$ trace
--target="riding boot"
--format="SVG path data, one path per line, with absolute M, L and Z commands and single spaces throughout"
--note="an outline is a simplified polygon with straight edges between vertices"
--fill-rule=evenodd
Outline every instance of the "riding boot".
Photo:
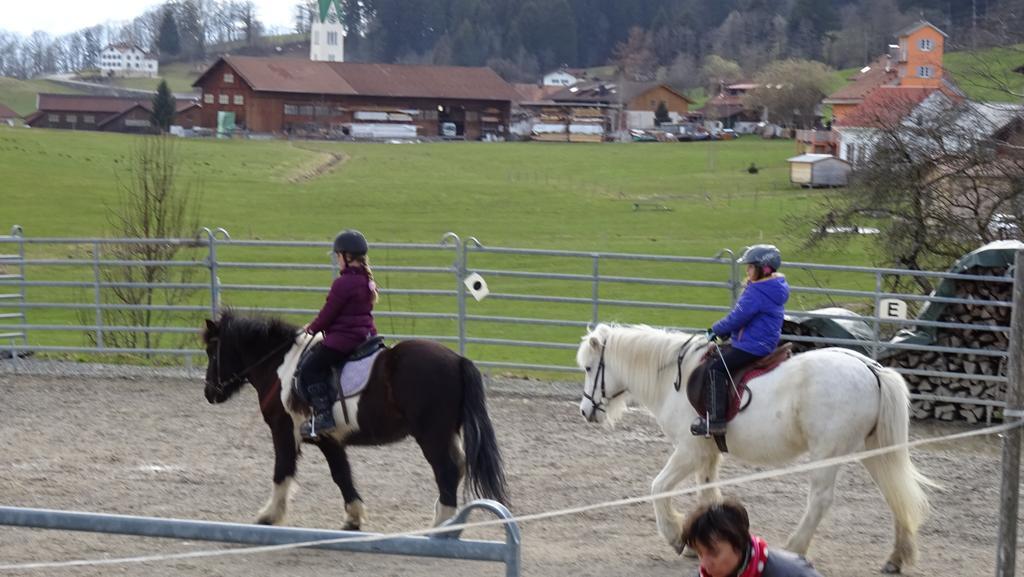
M 726 417 L 728 398 L 728 391 L 724 382 L 725 376 L 715 370 L 708 373 L 706 404 L 710 419 L 710 423 L 702 415 L 691 424 L 691 433 L 696 436 L 712 436 L 726 433 L 727 424 Z
M 321 381 L 309 384 L 306 388 L 313 414 L 310 419 L 303 423 L 299 431 L 303 437 L 309 439 L 333 432 L 336 427 L 332 408 L 336 399 L 333 388 L 328 382 Z

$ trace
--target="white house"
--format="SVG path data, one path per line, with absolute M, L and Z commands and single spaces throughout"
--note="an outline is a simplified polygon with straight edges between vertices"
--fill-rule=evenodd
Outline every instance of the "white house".
M 310 60 L 317 61 L 344 62 L 344 45 L 345 31 L 342 17 L 343 13 L 340 6 L 340 0 L 318 0 L 318 10 L 313 20 L 311 29 L 310 48 Z
M 100 54 L 99 63 L 99 69 L 104 76 L 132 77 L 156 77 L 158 73 L 158 61 L 135 44 L 125 42 L 108 45 Z
M 564 68 L 550 72 L 543 77 L 542 86 L 563 86 L 565 87 L 574 85 L 582 80 Z
M 965 150 L 990 137 L 1016 119 L 1024 117 L 1024 106 L 1017 104 L 975 102 L 952 97 L 941 91 L 935 91 L 918 101 L 904 97 L 898 101 L 890 97 L 878 101 L 885 106 L 869 118 L 861 114 L 865 119 L 850 126 L 837 127 L 838 139 L 838 157 L 855 166 L 870 159 L 885 131 L 898 128 L 907 141 L 931 153 L 953 153 Z M 880 88 L 877 92 L 896 94 L 897 89 Z M 944 126 L 941 135 L 935 134 L 933 129 L 938 126 Z M 877 96 L 872 94 L 865 102 Z

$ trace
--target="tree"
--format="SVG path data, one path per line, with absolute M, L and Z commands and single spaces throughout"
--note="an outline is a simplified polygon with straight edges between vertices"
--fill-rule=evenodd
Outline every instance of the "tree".
M 199 229 L 198 212 L 200 197 L 197 187 L 181 183 L 178 177 L 179 162 L 173 137 L 162 135 L 145 137 L 137 141 L 133 154 L 131 172 L 127 180 L 118 179 L 118 203 L 107 207 L 108 231 L 116 238 L 141 239 L 162 239 L 193 238 Z M 192 282 L 196 270 L 190 267 L 176 267 L 165 264 L 189 256 L 189 246 L 176 243 L 149 242 L 138 244 L 119 244 L 107 249 L 110 259 L 122 261 L 143 261 L 145 265 L 113 265 L 102 270 L 102 274 L 109 287 L 100 294 L 105 303 L 119 305 L 105 309 L 105 324 L 146 328 L 176 324 L 194 325 L 196 313 L 146 308 L 155 305 L 181 305 L 190 301 L 195 289 L 179 288 Z M 167 335 L 143 330 L 139 332 L 110 332 L 105 334 L 105 345 L 124 348 L 157 348 Z
M 746 95 L 746 105 L 753 109 L 766 109 L 770 120 L 780 125 L 789 127 L 810 128 L 816 120 L 816 111 L 822 100 L 826 95 L 831 83 L 831 71 L 824 65 L 819 62 L 791 59 L 772 63 L 755 77 L 755 82 L 758 86 Z
M 650 36 L 647 31 L 640 27 L 634 27 L 630 29 L 628 41 L 617 45 L 614 52 L 614 58 L 619 70 L 628 80 L 637 81 L 650 81 L 655 79 L 657 71 L 657 61 L 652 46 Z
M 171 57 L 179 55 L 181 51 L 181 41 L 179 32 L 173 10 L 169 6 L 164 8 L 164 11 L 160 26 L 158 39 L 156 45 L 161 55 L 165 57 Z
M 1022 237 L 1020 226 L 1006 226 L 1007 222 L 1024 224 L 1024 148 L 996 138 L 995 125 L 972 103 L 956 105 L 941 101 L 921 107 L 915 102 L 893 102 L 860 123 L 875 125 L 869 147 L 860 155 L 850 186 L 840 194 L 830 195 L 811 222 L 810 246 L 832 241 L 842 243 L 846 240 L 826 233 L 826 227 L 866 224 L 880 228 L 880 234 L 872 238 L 881 265 L 912 270 L 943 270 L 957 258 L 992 240 Z M 922 276 L 914 279 L 924 292 L 933 288 Z
M 655 126 L 660 126 L 663 124 L 671 123 L 671 118 L 666 103 L 663 101 L 659 101 L 655 111 L 654 122 Z
M 714 95 L 719 93 L 723 86 L 740 81 L 743 77 L 743 72 L 739 65 L 735 62 L 721 57 L 717 55 L 710 55 L 705 60 L 701 70 L 701 74 L 704 86 L 707 87 L 709 95 Z
M 167 84 L 166 80 L 161 80 L 156 93 L 153 98 L 152 105 L 153 110 L 152 114 L 154 122 L 162 132 L 167 132 L 173 122 L 176 110 L 176 101 Z
M 184 0 L 179 6 L 177 21 L 180 35 L 182 52 L 190 59 L 200 59 L 205 56 L 206 46 L 205 31 L 201 8 L 196 0 Z

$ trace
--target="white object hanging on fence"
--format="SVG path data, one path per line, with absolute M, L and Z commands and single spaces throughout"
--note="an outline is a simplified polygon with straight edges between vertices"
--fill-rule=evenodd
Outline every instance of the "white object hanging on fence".
M 482 301 L 490 293 L 486 282 L 482 276 L 477 273 L 470 273 L 464 280 L 464 284 L 472 296 L 478 301 Z

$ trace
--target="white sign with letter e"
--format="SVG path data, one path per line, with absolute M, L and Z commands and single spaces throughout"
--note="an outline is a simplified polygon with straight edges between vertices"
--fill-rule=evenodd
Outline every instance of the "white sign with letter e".
M 888 319 L 896 319 L 905 320 L 907 317 L 907 303 L 898 299 L 881 299 L 879 303 L 878 317 Z

